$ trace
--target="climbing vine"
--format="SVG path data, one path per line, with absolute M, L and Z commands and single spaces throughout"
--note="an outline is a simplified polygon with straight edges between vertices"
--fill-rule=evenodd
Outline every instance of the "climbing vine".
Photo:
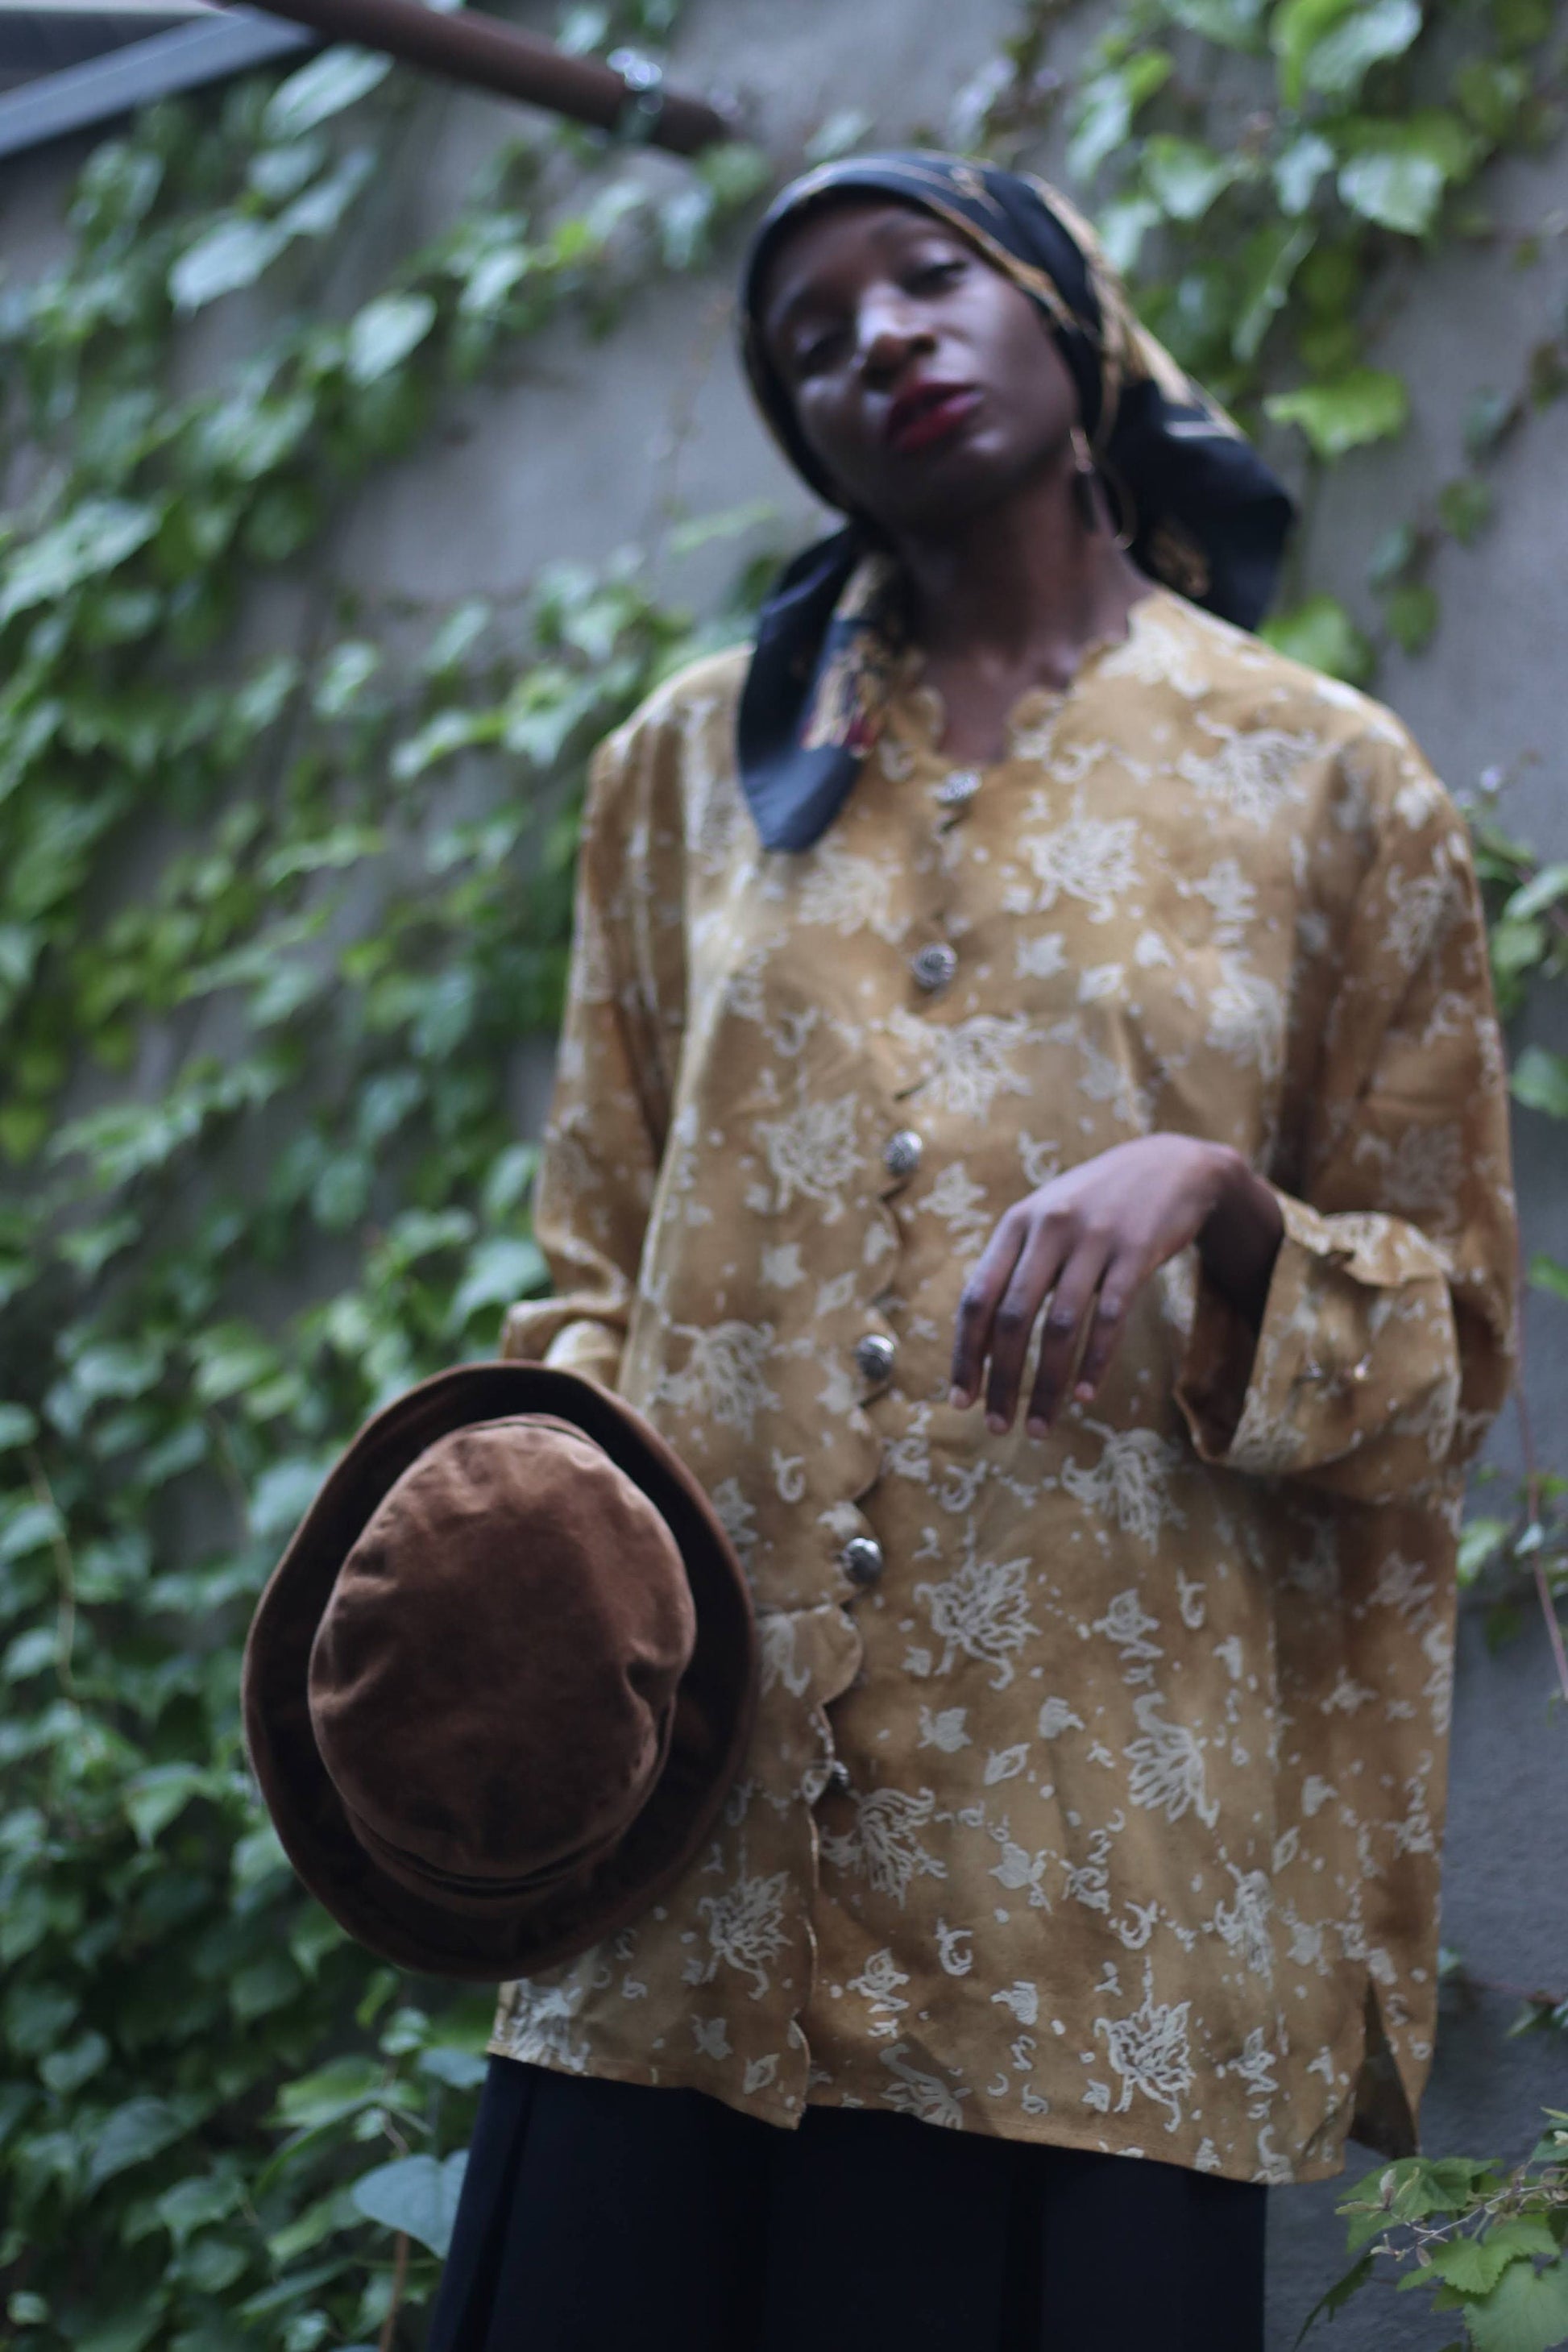
M 1482 240 L 1506 267 L 1538 268 L 1560 229 L 1505 235 L 1488 208 L 1484 171 L 1503 153 L 1540 152 L 1559 134 L 1568 87 L 1568 44 L 1550 0 L 1124 0 L 1070 92 L 1052 68 L 1049 38 L 1059 0 L 1035 0 L 1016 41 L 961 93 L 950 129 L 984 151 L 1033 160 L 1044 123 L 1065 112 L 1067 173 L 1131 284 L 1140 311 L 1184 363 L 1257 433 L 1297 441 L 1307 527 L 1299 538 L 1299 571 L 1322 476 L 1350 455 L 1401 437 L 1412 414 L 1409 388 L 1377 349 L 1389 302 L 1439 241 Z M 1390 2267 L 1451 2315 L 1477 2352 L 1540 2352 L 1568 2340 L 1568 2119 L 1554 2113 L 1531 2160 L 1511 2169 L 1489 2161 L 1408 2159 L 1359 2183 L 1343 2206 L 1356 2263 L 1319 2307 L 1328 2315 Z M 1285 650 L 1354 684 L 1371 683 L 1384 646 L 1422 653 L 1441 624 L 1431 562 L 1445 541 L 1469 547 L 1492 519 L 1491 461 L 1568 383 L 1568 345 L 1561 307 L 1528 355 L 1522 381 L 1481 393 L 1464 419 L 1465 465 L 1378 543 L 1369 567 L 1370 625 L 1300 575 L 1265 635 Z M 1466 800 L 1488 908 L 1499 1003 L 1505 1019 L 1552 1009 L 1568 960 L 1568 864 L 1542 864 L 1503 822 L 1507 778 L 1489 772 Z M 1517 1400 L 1525 1474 L 1513 1495 L 1469 1517 L 1459 1549 L 1461 1580 L 1488 1597 L 1494 1633 L 1520 1621 L 1521 1597 L 1531 1594 L 1545 1619 L 1561 1701 L 1568 1701 L 1568 1666 L 1557 1602 L 1568 1587 L 1568 1475 L 1538 1460 L 1522 1380 Z M 1536 1042 L 1514 1059 L 1512 1092 L 1526 1112 L 1568 1118 L 1568 1057 Z M 1568 2030 L 1568 2001 L 1560 1991 L 1527 2002 L 1520 2030 Z M 1568 1299 L 1568 1269 L 1536 1252 L 1529 1274 L 1536 1291 Z M 1450 1985 L 1470 1982 L 1458 1956 L 1447 1955 Z
M 1361 617 L 1300 576 L 1324 476 L 1351 455 L 1401 438 L 1412 415 L 1408 384 L 1378 353 L 1379 334 L 1428 254 L 1455 239 L 1482 244 L 1509 269 L 1541 269 L 1562 247 L 1560 220 L 1526 233 L 1501 228 L 1488 203 L 1484 171 L 1505 155 L 1541 153 L 1560 135 L 1568 97 L 1568 35 L 1547 0 L 1131 0 L 1116 12 L 1071 93 L 1049 64 L 1050 34 L 1063 0 L 1032 0 L 1018 37 L 959 97 L 953 122 L 986 151 L 1028 158 L 1045 123 L 1065 110 L 1066 165 L 1146 319 L 1182 362 L 1296 471 L 1305 516 L 1285 604 L 1263 632 L 1282 649 L 1357 686 L 1373 683 L 1383 650 L 1425 651 L 1442 617 L 1428 572 L 1440 546 L 1471 547 L 1491 522 L 1493 460 L 1568 388 L 1568 316 L 1559 289 L 1516 383 L 1484 388 L 1464 416 L 1465 467 L 1430 491 L 1373 549 Z M 1568 963 L 1568 864 L 1542 862 L 1503 821 L 1508 777 L 1490 770 L 1458 795 L 1470 818 L 1489 912 L 1495 981 L 1504 1020 L 1552 1003 Z M 1461 1547 L 1461 1578 L 1485 1580 L 1502 1609 L 1531 1583 L 1550 1622 L 1562 1697 L 1568 1701 L 1568 1664 L 1551 1601 L 1568 1586 L 1562 1477 L 1531 1465 L 1510 1514 L 1477 1516 Z M 1522 1108 L 1568 1118 L 1568 1056 L 1537 1043 L 1518 1055 L 1512 1089 Z M 1540 1252 L 1529 1265 L 1535 1289 L 1568 1298 L 1568 1271 Z
M 237 1735 L 238 1643 L 253 1596 L 331 1455 L 371 1408 L 427 1370 L 491 1349 L 500 1306 L 543 1278 L 525 1207 L 532 1161 L 512 1110 L 519 1043 L 554 1023 L 566 943 L 577 769 L 584 749 L 696 642 L 629 557 L 600 576 L 546 567 L 510 607 L 368 611 L 332 583 L 334 521 L 375 468 L 414 449 L 457 387 L 516 363 L 532 334 L 569 315 L 601 331 L 637 283 L 700 263 L 722 215 L 758 184 L 755 158 L 722 150 L 693 172 L 647 166 L 564 131 L 502 149 L 450 227 L 336 309 L 331 289 L 374 274 L 369 195 L 405 137 L 413 90 L 370 57 L 339 50 L 209 108 L 157 107 L 93 155 L 77 187 L 65 259 L 0 308 L 0 390 L 15 457 L 0 546 L 0 1341 L 6 1370 L 0 1450 L 0 2338 L 33 2352 L 408 2344 L 449 2229 L 489 2004 L 375 1969 L 298 1890 L 249 1787 Z M 259 287 L 268 322 L 240 362 L 188 388 L 202 314 Z M 658 26 L 581 8 L 565 29 L 579 47 Z M 267 578 L 290 589 L 289 624 L 260 638 L 248 625 Z
M 678 170 L 560 130 L 502 147 L 445 232 L 384 267 L 375 199 L 414 130 L 414 87 L 370 57 L 336 49 L 207 103 L 153 108 L 92 155 L 74 193 L 64 258 L 35 281 L 0 288 L 0 395 L 10 448 L 0 565 L 0 2343 L 26 2352 L 413 2347 L 451 2223 L 489 2003 L 376 1969 L 298 1891 L 248 1785 L 237 1733 L 237 1646 L 253 1598 L 328 1462 L 365 1413 L 428 1369 L 491 1349 L 500 1307 L 544 1280 L 527 1215 L 533 1152 L 519 1137 L 520 1041 L 550 1032 L 559 1007 L 582 754 L 668 667 L 742 625 L 748 587 L 701 625 L 667 608 L 634 554 L 596 573 L 547 566 L 510 601 L 372 606 L 336 582 L 337 524 L 379 468 L 416 453 L 463 387 L 525 364 L 531 337 L 568 318 L 603 333 L 650 277 L 700 268 L 768 172 L 739 146 Z M 1554 135 L 1564 72 L 1545 0 L 1125 0 L 1070 90 L 1051 64 L 1059 0 L 1032 0 L 1005 55 L 981 63 L 937 138 L 1031 161 L 1050 126 L 1153 326 L 1251 425 L 1297 440 L 1307 479 L 1405 427 L 1407 391 L 1378 357 L 1376 293 L 1442 236 L 1489 236 L 1484 167 Z M 1275 639 L 1341 676 L 1367 680 L 1384 641 L 1417 650 L 1438 625 L 1432 555 L 1487 530 L 1491 456 L 1568 382 L 1568 350 L 1554 334 L 1470 419 L 1469 462 L 1379 549 L 1360 616 L 1299 579 Z M 1559 2339 L 1488 2332 L 1489 2315 L 1562 2293 L 1563 2168 L 1554 2145 L 1522 2185 L 1483 2165 L 1436 2202 L 1396 2168 L 1378 2230 L 1444 2285 L 1482 2352 Z M 1561 979 L 1568 938 L 1568 875 L 1510 837 L 1496 789 L 1472 810 L 1505 1011 Z M 1540 1471 L 1470 1522 L 1464 1571 L 1551 1603 L 1564 1573 L 1563 1481 Z M 580 49 L 663 36 L 674 0 L 569 7 L 560 36 Z M 1534 1045 L 1515 1065 L 1515 1094 L 1532 1113 L 1568 1117 L 1568 1059 Z M 216 306 L 247 320 L 241 358 L 202 365 Z M 825 123 L 813 152 L 855 144 L 864 116 Z M 1568 1273 L 1539 1258 L 1538 1286 L 1568 1297 Z

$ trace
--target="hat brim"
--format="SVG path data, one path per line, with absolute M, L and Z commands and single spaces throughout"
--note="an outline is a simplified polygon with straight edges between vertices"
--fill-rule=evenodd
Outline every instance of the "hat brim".
M 263 1592 L 247 1641 L 242 1676 L 243 1717 L 252 1765 L 280 1841 L 300 1880 L 349 1933 L 376 1954 L 406 1969 L 481 1982 L 526 1975 L 573 1958 L 635 1920 L 680 1877 L 700 1851 L 743 1759 L 755 1709 L 759 1658 L 751 1601 L 741 1567 L 705 1493 L 665 1442 L 631 1408 L 580 1376 L 536 1363 L 490 1362 L 459 1366 L 421 1383 L 372 1419 L 331 1471 Z M 578 1427 L 651 1500 L 671 1531 L 685 1567 L 695 1609 L 695 1646 L 679 1687 L 669 1753 L 649 1797 L 615 1849 L 581 1875 L 519 1898 L 500 1914 L 458 1913 L 401 1885 L 361 1845 L 316 1745 L 308 1700 L 311 1646 L 345 1557 L 392 1486 L 427 1448 L 459 1428 L 520 1414 L 550 1414 Z

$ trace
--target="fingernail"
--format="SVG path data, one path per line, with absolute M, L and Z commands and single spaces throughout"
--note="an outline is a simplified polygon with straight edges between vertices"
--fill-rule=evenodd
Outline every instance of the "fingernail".
M 1081 1381 L 1077 1384 L 1074 1392 L 1075 1400 L 1081 1403 L 1087 1403 L 1092 1401 L 1095 1394 L 1095 1385 L 1089 1381 Z
M 1027 1434 L 1036 1439 L 1042 1439 L 1049 1433 L 1049 1423 L 1042 1417 L 1037 1415 L 1029 1418 L 1026 1423 Z
M 1005 1434 L 1009 1424 L 1004 1416 L 993 1412 L 986 1416 L 986 1426 L 991 1434 Z

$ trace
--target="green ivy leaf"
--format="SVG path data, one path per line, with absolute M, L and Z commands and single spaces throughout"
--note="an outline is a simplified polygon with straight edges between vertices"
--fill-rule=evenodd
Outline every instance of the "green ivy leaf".
M 1102 246 L 1114 268 L 1126 277 L 1136 269 L 1143 239 L 1162 221 L 1161 208 L 1152 198 L 1141 194 L 1119 195 L 1099 208 L 1095 223 Z
M 1303 2323 L 1296 2341 L 1297 2352 L 1320 2317 L 1331 2318 L 1348 2304 L 1373 2276 L 1374 2264 L 1372 2254 L 1363 2254 L 1320 2299 Z
M 1409 416 L 1409 396 L 1404 379 L 1391 372 L 1355 367 L 1329 381 L 1273 396 L 1265 402 L 1266 413 L 1276 422 L 1299 425 L 1318 455 L 1331 461 L 1353 449 L 1402 433 Z
M 1530 1045 L 1521 1054 L 1512 1072 L 1510 1087 L 1514 1099 L 1525 1108 L 1555 1118 L 1568 1118 L 1568 1056 L 1539 1045 Z
M 38 1424 L 36 1415 L 25 1406 L 14 1403 L 0 1403 L 0 1454 L 23 1448 L 34 1443 L 38 1433 Z
M 1200 142 L 1169 133 L 1155 133 L 1144 142 L 1142 162 L 1142 176 L 1152 196 L 1166 216 L 1188 224 L 1203 218 L 1220 194 L 1235 181 L 1241 167 L 1236 157 L 1219 155 Z
M 1429 2251 L 1429 2268 L 1459 2295 L 1485 2296 L 1495 2286 L 1515 2255 L 1508 2246 L 1485 2238 L 1460 2236 L 1433 2246 Z M 1415 2272 L 1401 2284 L 1425 2286 L 1428 2282 Z
M 1550 2352 L 1568 2338 L 1568 2264 L 1561 2259 L 1538 2272 L 1527 2259 L 1512 2262 L 1483 2300 L 1465 2302 L 1465 2322 L 1477 2352 Z
M 383 657 L 380 647 L 366 641 L 348 641 L 335 647 L 322 664 L 313 689 L 312 705 L 318 716 L 328 720 L 342 718 L 353 709 L 381 667 Z
M 1258 632 L 1265 641 L 1287 656 L 1325 674 L 1362 687 L 1369 681 L 1376 661 L 1373 648 L 1341 603 L 1326 593 L 1310 598 L 1290 612 L 1271 617 Z
M 1510 1533 L 1509 1522 L 1484 1517 L 1468 1520 L 1461 1532 L 1457 1553 L 1457 1570 L 1460 1583 L 1468 1588 L 1474 1582 L 1487 1564 L 1497 1555 Z
M 1545 38 L 1552 28 L 1553 18 L 1553 0 L 1490 0 L 1489 13 L 1498 41 L 1505 50 L 1512 52 L 1533 46 Z
M 826 117 L 805 143 L 803 152 L 807 163 L 815 165 L 829 162 L 847 154 L 863 142 L 873 125 L 873 118 L 861 107 L 851 107 L 837 110 Z
M 1520 406 L 1516 397 L 1492 388 L 1485 388 L 1472 396 L 1466 407 L 1463 427 L 1465 445 L 1469 456 L 1478 458 L 1490 454 L 1519 421 Z
M 1555 2262 L 1562 2252 L 1562 2241 L 1546 2221 L 1537 2216 L 1521 2214 L 1496 2221 L 1489 2228 L 1485 2242 L 1489 2249 Z M 1551 2015 L 1551 2003 L 1543 2004 L 1549 2020 Z
M 389 58 L 342 46 L 327 50 L 284 80 L 271 96 L 265 115 L 265 135 L 279 144 L 297 140 L 367 96 L 385 79 L 392 68 Z
M 461 2091 L 476 2090 L 483 2084 L 489 2073 L 489 2062 L 483 2053 L 456 2047 L 438 2045 L 423 2049 L 416 2059 L 416 2070 L 447 2087 Z
M 164 2300 L 161 2294 L 153 2294 L 139 2311 L 126 2311 L 117 2306 L 107 2311 L 99 2309 L 82 2322 L 79 2333 L 72 2336 L 72 2352 L 142 2352 L 158 2333 L 164 2315 Z M 204 2352 L 204 2347 L 194 2347 L 188 2335 L 181 2339 L 194 2352 Z
M 1500 144 L 1508 138 L 1531 89 L 1527 68 L 1510 60 L 1489 58 L 1470 58 L 1456 69 L 1452 84 L 1455 100 L 1468 121 L 1490 142 Z
M 1241 289 L 1230 341 L 1235 356 L 1247 362 L 1255 359 L 1272 322 L 1285 304 L 1295 273 L 1312 247 L 1315 234 L 1306 224 L 1285 221 L 1264 226 L 1249 239 L 1243 255 Z
M 1433 223 L 1447 185 L 1463 182 L 1474 170 L 1483 151 L 1475 135 L 1456 115 L 1428 109 L 1396 121 L 1359 118 L 1342 124 L 1339 140 L 1345 158 L 1339 177 L 1339 192 L 1348 207 L 1377 224 L 1411 236 L 1423 234 Z
M 111 2056 L 110 2044 L 102 2034 L 91 2029 L 73 2042 L 46 2055 L 39 2064 L 39 2075 L 48 2088 L 60 2097 L 68 2097 L 100 2073 Z
M 1139 109 L 1167 81 L 1173 66 L 1168 52 L 1145 48 L 1112 68 L 1093 76 L 1083 86 L 1076 110 L 1067 161 L 1071 178 L 1087 184 L 1112 152 L 1127 139 Z
M 1379 226 L 1409 235 L 1421 235 L 1432 225 L 1442 201 L 1446 182 L 1441 167 L 1429 156 L 1408 152 L 1373 152 L 1355 156 L 1342 167 L 1338 179 L 1339 194 L 1349 208 Z
M 1529 1281 L 1531 1287 L 1563 1300 L 1568 1300 L 1568 1268 L 1559 1261 L 1542 1253 L 1533 1253 L 1529 1263 Z
M 286 243 L 299 237 L 321 238 L 331 236 L 342 222 L 353 200 L 374 170 L 374 156 L 369 149 L 352 150 L 325 179 L 302 192 L 278 219 L 278 229 Z
M 163 514 L 160 507 L 112 499 L 96 498 L 83 500 L 71 513 L 12 554 L 0 572 L 0 627 L 20 613 L 60 601 L 77 588 L 118 568 L 156 536 Z
M 351 2054 L 333 2059 L 304 2078 L 284 2085 L 278 2099 L 278 2119 L 291 2127 L 310 2128 L 342 2120 L 382 2100 L 386 2085 L 385 2069 L 372 2056 Z
M 1389 631 L 1406 654 L 1415 655 L 1424 650 L 1435 633 L 1440 617 L 1440 603 L 1436 591 L 1425 583 L 1408 581 L 1394 587 L 1386 597 L 1383 610 Z
M 1561 903 L 1568 895 L 1568 862 L 1555 862 L 1543 867 L 1508 898 L 1503 910 L 1505 919 L 1511 921 L 1527 920 Z
M 58 1636 L 51 1626 L 37 1626 L 18 1635 L 7 1647 L 0 1658 L 0 1678 L 8 1683 L 25 1682 L 38 1675 L 52 1671 L 58 1666 L 59 1653 Z
M 1163 0 L 1163 9 L 1166 18 L 1205 39 L 1222 46 L 1245 50 L 1257 49 L 1261 44 L 1262 25 L 1269 0 Z
M 0 1505 L 0 1564 L 23 1559 L 55 1545 L 65 1534 L 64 1523 L 57 1507 L 52 1502 L 28 1499 L 13 1507 Z
M 1437 496 L 1437 512 L 1444 528 L 1464 545 L 1471 544 L 1490 519 L 1495 502 L 1490 486 L 1478 476 L 1466 476 L 1447 483 Z
M 177 310 L 189 315 L 225 295 L 255 284 L 283 250 L 289 239 L 279 223 L 260 218 L 234 217 L 221 220 L 194 243 L 176 260 L 169 273 L 169 295 Z
M 260 1539 L 270 1540 L 289 1535 L 298 1524 L 319 1491 L 329 1465 L 314 1459 L 289 1458 L 271 1463 L 252 1486 L 249 1505 L 250 1530 Z
M 548 1265 L 537 1244 L 529 1239 L 497 1236 L 481 1243 L 471 1254 L 465 1275 L 454 1297 L 450 1315 L 451 1328 L 459 1332 L 480 1309 L 503 1306 L 537 1294 L 548 1286 Z
M 437 314 L 435 300 L 426 294 L 386 294 L 369 304 L 355 316 L 349 331 L 346 365 L 351 380 L 363 387 L 376 382 L 401 365 L 432 331 Z
M 774 167 L 767 150 L 751 142 L 720 142 L 703 150 L 696 162 L 696 169 L 719 211 L 729 212 L 751 202 L 773 182 Z
M 1307 211 L 1321 178 L 1336 161 L 1334 148 L 1317 131 L 1306 130 L 1278 152 L 1270 169 L 1281 210 L 1292 219 Z
M 448 2252 L 468 2156 L 461 2151 L 440 2161 L 427 2155 L 413 2156 L 378 2168 L 354 2182 L 352 2193 L 354 2205 L 366 2217 L 390 2230 L 409 2236 L 443 2260 Z
M 1308 91 L 1344 100 L 1354 95 L 1373 65 L 1403 55 L 1418 37 L 1423 20 L 1418 0 L 1281 0 L 1271 19 L 1270 38 L 1279 64 L 1280 94 L 1287 107 L 1298 108 Z
M 147 2095 L 132 2099 L 110 2113 L 96 2135 L 88 2162 L 88 2182 L 93 2189 L 100 2188 L 119 2174 L 147 2162 L 183 2137 L 188 2126 L 185 2117 L 177 2107 L 163 2098 Z
M 604 47 L 610 37 L 611 11 L 601 0 L 573 0 L 573 4 L 564 8 L 555 31 L 555 45 L 565 54 L 573 56 L 588 55 Z
M 1536 921 L 1518 922 L 1500 919 L 1491 926 L 1489 944 L 1491 966 L 1500 1008 L 1507 1014 L 1518 1007 L 1522 982 L 1542 964 L 1548 941 L 1543 925 Z
M 175 1819 L 195 1797 L 214 1792 L 214 1775 L 202 1768 L 180 1762 L 152 1767 L 124 1783 L 124 1809 L 141 1846 L 150 1848 L 165 1827 Z

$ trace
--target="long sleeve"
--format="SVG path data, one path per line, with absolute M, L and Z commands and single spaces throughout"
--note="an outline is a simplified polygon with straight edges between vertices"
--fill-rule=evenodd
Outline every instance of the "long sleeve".
M 668 1129 L 684 999 L 683 933 L 677 857 L 654 813 L 679 754 L 656 719 L 608 738 L 594 758 L 581 843 L 566 1012 L 535 1200 L 534 1230 L 553 1277 L 553 1297 L 511 1307 L 505 1320 L 502 1352 L 507 1358 L 542 1360 L 616 1386 Z
M 1469 1459 L 1507 1392 L 1511 1374 L 1517 1251 L 1503 1057 L 1492 1005 L 1483 916 L 1462 821 L 1407 745 L 1392 734 L 1356 745 L 1348 756 L 1373 799 L 1373 847 L 1337 948 L 1339 978 L 1293 1118 L 1292 1188 L 1276 1187 L 1285 1230 L 1260 1328 L 1255 1335 L 1205 1282 L 1178 1396 L 1203 1460 L 1265 1477 L 1287 1476 L 1367 1503 L 1415 1493 Z

